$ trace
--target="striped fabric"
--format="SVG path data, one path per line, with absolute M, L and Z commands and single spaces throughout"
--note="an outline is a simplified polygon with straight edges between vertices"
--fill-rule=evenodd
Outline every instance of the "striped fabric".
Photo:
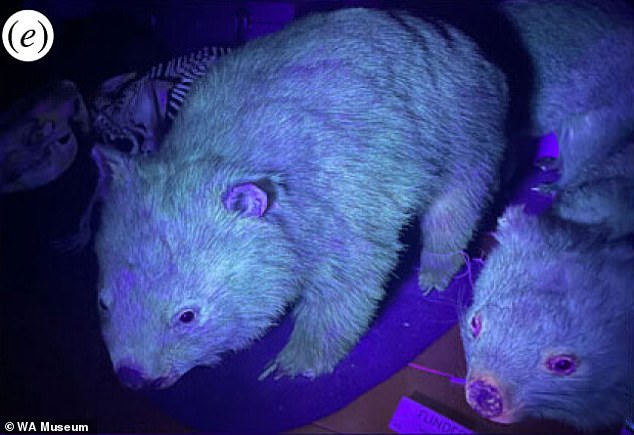
M 132 154 L 144 154 L 155 150 L 182 106 L 193 82 L 204 75 L 211 64 L 221 56 L 229 52 L 230 48 L 218 47 L 206 47 L 198 51 L 178 57 L 152 67 L 143 75 L 139 77 L 134 73 L 123 74 L 112 78 L 102 84 L 91 104 L 92 124 L 97 144 Z
M 167 119 L 173 120 L 182 106 L 186 96 L 195 80 L 204 76 L 208 69 L 209 65 L 221 56 L 229 52 L 230 48 L 218 47 L 206 47 L 196 52 L 170 60 L 166 63 L 159 64 L 151 68 L 144 76 L 147 80 L 163 80 L 167 78 L 176 78 L 177 80 L 172 88 L 168 91 Z

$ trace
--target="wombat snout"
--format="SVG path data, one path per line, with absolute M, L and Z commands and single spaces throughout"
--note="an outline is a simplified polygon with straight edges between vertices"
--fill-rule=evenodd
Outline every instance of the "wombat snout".
M 483 417 L 499 423 L 508 423 L 512 422 L 505 405 L 501 388 L 497 385 L 495 381 L 488 379 L 477 378 L 469 381 L 466 385 L 466 395 L 468 404 L 479 414 Z
M 144 377 L 142 371 L 130 366 L 125 365 L 118 368 L 116 373 L 118 378 L 121 383 L 129 388 L 134 389 L 150 388 L 155 389 L 159 389 L 166 379 L 163 377 L 152 379 Z

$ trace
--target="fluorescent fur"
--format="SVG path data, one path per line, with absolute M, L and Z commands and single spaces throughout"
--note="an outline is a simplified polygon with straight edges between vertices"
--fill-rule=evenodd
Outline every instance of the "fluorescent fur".
M 534 60 L 537 82 L 534 115 L 534 134 L 557 133 L 561 157 L 556 161 L 562 176 L 554 185 L 557 197 L 551 210 L 543 216 L 529 216 L 517 207 L 509 208 L 500 220 L 495 236 L 500 243 L 488 256 L 475 286 L 473 303 L 460 320 L 468 368 L 466 395 L 475 409 L 487 414 L 486 403 L 475 400 L 479 379 L 500 394 L 489 397 L 494 402 L 500 397 L 500 414 L 487 416 L 499 422 L 513 422 L 529 417 L 544 417 L 563 421 L 587 431 L 618 424 L 634 412 L 634 251 L 631 238 L 634 233 L 634 91 L 634 29 L 631 10 L 615 2 L 548 1 L 544 2 L 505 2 L 507 12 L 514 18 Z M 579 363 L 577 371 L 566 377 L 545 370 L 547 355 L 575 355 Z M 477 339 L 473 336 L 471 322 L 477 314 L 483 324 Z
M 102 156 L 113 174 L 96 245 L 102 279 L 99 291 L 109 312 L 104 313 L 103 331 L 115 369 L 131 365 L 146 379 L 168 378 L 160 386 L 168 386 L 195 365 L 214 365 L 224 351 L 242 349 L 268 329 L 286 308 L 292 307 L 296 325 L 288 343 L 271 366 L 281 374 L 315 376 L 331 372 L 367 329 L 402 247 L 399 241 L 400 229 L 417 215 L 422 223 L 421 287 L 445 287 L 462 262 L 462 256 L 440 256 L 464 249 L 497 184 L 496 172 L 505 144 L 506 92 L 503 75 L 481 57 L 475 45 L 451 26 L 431 24 L 403 14 L 355 9 L 314 15 L 221 58 L 207 76 L 196 82 L 170 133 L 156 154 L 134 159 L 112 153 Z M 244 182 L 268 186 L 270 207 L 262 217 L 236 217 L 223 208 L 222 197 L 231 187 Z M 198 325 L 179 325 L 174 316 L 189 304 L 200 308 Z M 126 270 L 135 280 L 132 286 L 116 278 Z
M 621 423 L 634 408 L 634 250 L 629 242 L 608 242 L 592 228 L 566 222 L 555 216 L 539 217 L 525 214 L 518 206 L 507 209 L 496 233 L 500 245 L 490 253 L 476 282 L 473 302 L 460 323 L 468 368 L 467 382 L 484 377 L 489 379 L 503 391 L 506 419 L 516 421 L 529 417 L 544 417 L 563 421 L 587 430 Z M 579 358 L 578 371 L 568 376 L 559 376 L 545 370 L 544 362 L 549 354 L 573 354 Z M 470 322 L 475 314 L 481 317 L 482 329 L 477 339 L 472 336 Z

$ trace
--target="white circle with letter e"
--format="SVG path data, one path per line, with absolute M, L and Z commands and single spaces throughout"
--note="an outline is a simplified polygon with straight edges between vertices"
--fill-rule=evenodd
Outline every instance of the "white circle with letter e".
M 32 10 L 22 10 L 13 14 L 5 23 L 2 32 L 2 40 L 5 48 L 10 55 L 21 61 L 29 62 L 38 60 L 47 54 L 52 46 L 54 37 L 53 28 L 49 20 L 42 13 Z

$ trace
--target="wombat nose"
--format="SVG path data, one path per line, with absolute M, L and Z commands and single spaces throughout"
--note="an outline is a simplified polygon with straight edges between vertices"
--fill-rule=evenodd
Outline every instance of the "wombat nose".
M 499 416 L 503 413 L 504 409 L 503 399 L 499 389 L 495 384 L 479 379 L 468 382 L 466 386 L 466 391 L 467 401 L 472 408 L 482 416 L 489 419 Z
M 147 381 L 139 370 L 128 366 L 121 366 L 117 371 L 117 376 L 120 382 L 127 387 L 133 389 L 139 389 L 147 385 Z

